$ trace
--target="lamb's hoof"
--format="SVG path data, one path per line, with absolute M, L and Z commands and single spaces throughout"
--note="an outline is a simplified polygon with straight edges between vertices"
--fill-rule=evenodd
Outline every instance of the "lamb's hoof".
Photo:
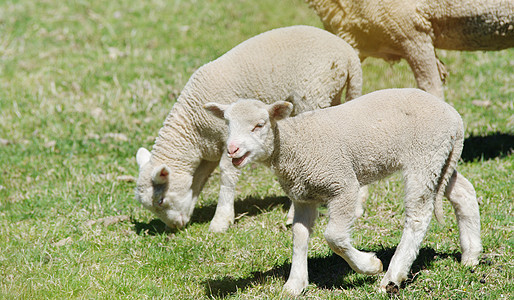
M 372 268 L 370 275 L 374 275 L 382 272 L 383 270 L 383 265 L 380 259 L 378 259 L 375 255 L 372 260 L 372 265 L 373 263 L 374 268 Z
M 463 254 L 461 258 L 461 264 L 463 264 L 465 266 L 475 266 L 479 264 L 479 259 L 480 253 L 475 253 L 477 254 L 473 254 L 469 255 Z
M 211 222 L 209 227 L 209 231 L 216 233 L 222 233 L 227 231 L 231 224 L 232 223 L 222 222 Z
M 364 266 L 364 268 L 353 269 L 359 273 L 367 275 L 375 275 L 382 272 L 383 270 L 383 265 L 380 259 L 378 259 L 373 253 L 369 253 L 372 255 L 369 258 L 369 264 Z
M 297 296 L 301 295 L 301 294 L 307 285 L 307 283 L 300 282 L 299 280 L 288 280 L 284 286 L 283 288 L 283 292 L 291 296 Z
M 385 286 L 385 290 L 387 294 L 394 295 L 399 295 L 399 288 L 397 284 L 391 281 Z

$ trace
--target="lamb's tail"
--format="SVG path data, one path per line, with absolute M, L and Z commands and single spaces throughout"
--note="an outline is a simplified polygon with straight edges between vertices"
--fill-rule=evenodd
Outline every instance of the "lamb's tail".
M 361 96 L 362 92 L 362 70 L 360 61 L 357 56 L 353 57 L 349 59 L 348 69 L 348 73 L 346 81 L 346 95 L 345 100 L 348 101 Z
M 443 167 L 442 171 L 442 175 L 438 180 L 436 192 L 437 190 L 434 206 L 434 213 L 436 220 L 443 225 L 444 221 L 443 208 L 442 199 L 445 193 L 446 188 L 451 177 L 456 170 L 456 166 L 462 152 L 463 147 L 464 133 L 462 123 L 460 129 L 457 133 L 455 137 L 452 137 L 453 142 L 453 146 Z

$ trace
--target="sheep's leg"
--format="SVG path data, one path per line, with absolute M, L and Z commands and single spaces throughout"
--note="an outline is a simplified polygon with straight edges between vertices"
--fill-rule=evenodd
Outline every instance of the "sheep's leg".
M 405 182 L 406 195 L 405 202 L 405 224 L 401 240 L 392 258 L 388 269 L 381 283 L 382 292 L 386 290 L 386 286 L 391 283 L 398 285 L 406 279 L 411 266 L 418 254 L 421 244 L 428 229 L 434 209 L 435 196 L 435 192 L 429 190 L 425 185 L 428 182 L 420 182 L 419 179 L 427 179 L 431 177 L 421 175 L 410 175 Z
M 405 52 L 409 54 L 406 59 L 414 74 L 418 87 L 444 100 L 444 94 L 442 82 L 442 78 L 446 74 L 440 74 L 442 65 L 437 59 L 434 48 L 430 41 L 427 41 L 423 43 L 412 43 Z
M 219 162 L 210 161 L 204 160 L 202 160 L 195 172 L 193 176 L 193 185 L 192 183 L 193 197 L 197 199 L 209 177 L 216 167 L 218 166 Z M 196 200 L 195 201 L 196 204 Z
M 325 233 L 325 238 L 332 250 L 346 261 L 352 269 L 359 273 L 371 275 L 381 272 L 383 268 L 382 263 L 373 253 L 363 252 L 354 248 L 351 243 L 351 228 L 354 222 L 362 213 L 362 202 L 360 198 L 360 194 L 357 183 L 354 188 L 346 190 L 353 190 L 329 202 L 328 206 L 329 212 L 329 221 Z
M 366 201 L 369 195 L 369 192 L 367 184 L 366 186 L 364 186 L 360 187 L 358 196 L 358 200 L 356 208 L 356 218 L 360 218 L 363 215 L 364 211 L 364 204 Z
M 292 227 L 293 237 L 293 251 L 290 275 L 284 287 L 284 291 L 292 295 L 299 295 L 308 284 L 308 274 L 307 257 L 309 237 L 313 227 L 317 214 L 317 204 L 303 203 L 294 202 L 294 218 Z
M 460 242 L 462 253 L 461 263 L 470 266 L 477 265 L 479 262 L 479 256 L 482 251 L 480 232 L 480 216 L 478 204 L 474 188 L 470 182 L 463 176 L 456 171 L 455 170 L 446 188 L 445 195 L 450 201 L 454 209 L 457 219 L 459 230 Z
M 222 155 L 220 162 L 220 170 L 221 174 L 220 179 L 220 187 L 218 203 L 216 209 L 215 214 L 208 229 L 213 232 L 223 232 L 227 230 L 230 225 L 234 223 L 235 214 L 234 209 L 235 187 L 238 181 L 240 175 L 240 171 L 232 165 L 231 159 L 226 155 Z
M 362 95 L 362 70 L 361 66 L 360 61 L 354 61 L 352 60 L 349 64 L 348 69 L 349 67 L 349 72 L 347 77 L 346 86 L 346 96 L 344 100 L 349 101 L 358 97 Z M 339 99 L 341 98 L 339 95 Z
M 286 225 L 290 225 L 293 224 L 294 216 L 295 212 L 294 211 L 294 206 L 293 203 L 290 207 L 290 208 L 286 217 Z

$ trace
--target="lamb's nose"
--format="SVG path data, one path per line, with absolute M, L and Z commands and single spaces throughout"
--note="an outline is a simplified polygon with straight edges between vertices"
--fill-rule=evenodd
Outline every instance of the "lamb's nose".
M 229 144 L 228 147 L 228 155 L 231 156 L 235 155 L 239 149 L 239 147 L 237 147 L 237 146 L 233 144 Z

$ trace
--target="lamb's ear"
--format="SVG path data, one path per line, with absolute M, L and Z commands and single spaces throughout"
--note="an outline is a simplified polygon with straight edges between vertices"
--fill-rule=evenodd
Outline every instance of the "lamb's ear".
M 288 117 L 291 113 L 293 109 L 293 105 L 291 103 L 284 101 L 278 101 L 268 106 L 268 110 L 270 117 L 270 119 L 277 120 L 281 120 Z
M 151 154 L 148 150 L 142 147 L 138 149 L 136 156 L 136 160 L 139 167 L 140 168 L 144 165 L 150 160 Z
M 166 165 L 162 164 L 154 169 L 152 175 L 152 182 L 155 184 L 163 184 L 168 182 L 169 181 L 169 177 L 170 171 L 168 167 Z
M 211 102 L 203 105 L 204 110 L 205 109 L 215 116 L 219 118 L 224 119 L 224 114 L 229 105 L 218 104 L 216 103 Z
M 285 101 L 289 102 L 294 104 L 302 102 L 302 97 L 295 91 L 293 91 L 288 97 Z

